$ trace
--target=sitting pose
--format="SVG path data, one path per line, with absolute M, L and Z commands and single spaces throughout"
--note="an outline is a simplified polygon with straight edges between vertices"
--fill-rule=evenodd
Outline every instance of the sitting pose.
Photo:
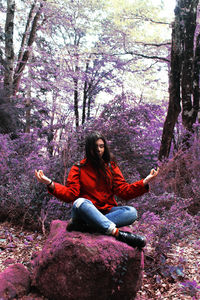
M 104 136 L 97 132 L 89 135 L 86 139 L 86 158 L 73 166 L 70 171 L 67 180 L 66 186 L 54 182 L 45 176 L 42 170 L 35 170 L 35 174 L 39 182 L 41 182 L 47 185 L 49 193 L 61 200 L 65 202 L 73 202 L 72 213 L 72 217 L 67 227 L 67 231 L 78 230 L 82 228 L 88 228 L 88 231 L 93 230 L 96 232 L 114 236 L 118 240 L 124 242 L 133 247 L 143 248 L 146 244 L 146 239 L 142 236 L 128 232 L 119 230 L 119 228 L 133 223 L 137 217 L 137 212 L 135 208 L 131 206 L 118 206 L 114 196 L 115 195 L 125 200 L 129 200 L 135 197 L 140 196 L 149 191 L 148 183 L 157 175 L 159 170 L 152 169 L 150 173 L 145 179 L 129 184 L 125 180 L 120 170 L 110 152 Z

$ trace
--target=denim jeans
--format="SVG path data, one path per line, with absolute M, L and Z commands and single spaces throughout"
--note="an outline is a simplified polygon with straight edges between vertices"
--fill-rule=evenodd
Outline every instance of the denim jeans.
M 81 222 L 86 224 L 97 231 L 107 234 L 111 234 L 114 228 L 129 225 L 133 223 L 137 218 L 137 212 L 135 208 L 130 206 L 120 206 L 114 207 L 105 215 L 97 209 L 91 201 L 84 198 L 78 198 L 74 203 L 72 209 L 72 219 L 75 223 L 76 221 Z

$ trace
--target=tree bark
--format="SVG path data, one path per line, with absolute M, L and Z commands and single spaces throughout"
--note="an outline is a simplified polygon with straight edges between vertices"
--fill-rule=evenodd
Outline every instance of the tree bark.
M 183 50 L 182 63 L 182 76 L 181 80 L 182 102 L 182 122 L 184 126 L 188 131 L 192 131 L 192 127 L 195 120 L 194 116 L 195 112 L 194 113 L 193 92 L 193 82 L 194 78 L 193 74 L 194 52 L 194 44 L 196 24 L 197 7 L 199 0 L 193 0 L 189 1 L 183 0 L 180 1 L 181 9 L 180 14 L 183 34 L 182 35 L 182 46 Z
M 92 100 L 90 96 L 88 99 L 88 106 L 87 115 L 87 119 L 91 118 L 90 117 L 91 105 L 91 100 Z
M 38 22 L 41 15 L 42 11 L 43 4 L 41 3 L 39 8 L 37 12 L 34 17 L 32 25 L 31 30 L 27 44 L 27 50 L 24 51 L 23 54 L 20 55 L 21 59 L 18 63 L 16 68 L 13 80 L 13 94 L 15 95 L 17 92 L 19 88 L 19 86 L 24 69 L 27 63 L 31 53 L 31 47 L 33 43 L 35 40 L 37 29 Z M 30 12 L 29 17 L 31 13 L 32 12 Z M 32 8 L 31 9 L 32 11 Z M 26 33 L 25 34 L 26 36 Z
M 25 133 L 30 133 L 30 125 L 31 121 L 30 123 L 31 115 L 31 90 L 30 88 L 27 94 L 27 97 L 25 105 L 25 117 L 26 121 L 25 128 Z
M 169 156 L 174 131 L 174 127 L 177 121 L 179 114 L 181 111 L 180 101 L 182 101 L 182 123 L 187 130 L 188 134 L 185 135 L 183 143 L 186 143 L 191 134 L 189 132 L 193 132 L 193 125 L 196 121 L 199 107 L 199 73 L 200 51 L 199 35 L 196 40 L 196 50 L 195 47 L 195 32 L 196 26 L 197 8 L 199 0 L 177 0 L 177 5 L 175 9 L 175 19 L 172 31 L 172 39 L 171 60 L 169 82 L 169 103 L 168 110 L 163 130 L 161 145 L 159 153 L 159 159 Z
M 84 84 L 83 97 L 83 101 L 82 116 L 82 125 L 84 124 L 86 117 L 86 107 L 88 95 L 88 80 L 87 75 L 89 66 L 89 62 L 87 62 L 86 65 L 85 76 L 86 76 Z
M 86 116 L 86 111 L 87 97 L 87 80 L 85 80 L 84 86 L 83 97 L 83 101 L 82 116 L 82 126 L 85 122 Z
M 73 81 L 74 79 L 74 106 L 75 120 L 76 128 L 80 127 L 79 126 L 79 118 L 78 103 L 78 79 L 74 78 Z
M 11 95 L 12 97 L 13 82 L 14 62 L 14 51 L 13 42 L 14 24 L 15 4 L 15 0 L 7 0 L 7 10 L 5 28 L 5 66 L 4 87 L 9 99 Z
M 25 128 L 25 133 L 30 133 L 31 123 L 31 81 L 30 83 L 27 91 L 27 95 L 25 105 L 25 121 L 26 119 Z M 30 67 L 28 71 L 28 75 L 31 79 L 32 74 L 31 76 Z M 32 59 L 32 54 L 31 56 L 31 61 Z
M 159 153 L 159 160 L 165 157 L 168 157 L 170 152 L 171 144 L 174 132 L 174 127 L 177 121 L 178 116 L 181 110 L 180 103 L 180 87 L 181 65 L 181 54 L 180 31 L 180 20 L 178 16 L 173 24 L 172 31 L 172 36 L 171 59 L 170 71 L 169 82 L 169 102 L 167 115 L 164 124 L 160 150 Z
M 198 114 L 200 107 L 200 101 L 199 86 L 200 68 L 200 33 L 199 33 L 196 40 L 195 56 L 194 61 L 193 81 L 193 113 L 191 117 L 191 120 L 192 124 L 195 123 L 196 120 L 198 116 Z
M 30 10 L 28 18 L 26 23 L 26 27 L 23 35 L 20 48 L 18 56 L 18 63 L 22 61 L 23 53 L 26 43 L 28 36 L 28 32 L 31 25 L 31 23 L 33 19 L 35 6 L 36 6 L 36 0 L 32 5 Z

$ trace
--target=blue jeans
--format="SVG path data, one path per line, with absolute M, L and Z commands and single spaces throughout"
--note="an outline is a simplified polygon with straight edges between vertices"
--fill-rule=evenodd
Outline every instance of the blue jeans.
M 105 233 L 106 234 L 110 234 L 116 227 L 120 227 L 132 224 L 137 218 L 137 212 L 135 208 L 130 206 L 122 206 L 112 207 L 110 211 L 105 215 L 97 209 L 91 201 L 84 198 L 78 198 L 74 203 L 72 209 L 72 219 L 75 223 L 76 221 L 86 223 L 90 227 L 99 232 Z

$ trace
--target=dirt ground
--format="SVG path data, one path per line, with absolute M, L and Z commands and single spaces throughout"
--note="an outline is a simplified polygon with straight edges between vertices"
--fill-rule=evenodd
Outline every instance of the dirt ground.
M 178 245 L 174 245 L 172 252 L 163 255 L 163 260 L 161 265 L 159 264 L 156 256 L 150 245 L 147 246 L 145 250 L 145 265 L 142 289 L 138 292 L 136 300 L 160 299 L 165 300 L 200 300 L 200 241 L 199 236 L 191 236 L 184 239 L 186 240 L 180 241 Z M 22 263 L 31 273 L 31 260 L 35 253 L 42 250 L 46 237 L 40 233 L 29 231 L 18 226 L 13 225 L 8 222 L 4 222 L 0 224 L 0 272 L 1 272 L 12 263 Z M 43 296 L 32 293 L 27 296 L 23 297 L 23 300 L 40 299 L 45 299 Z

